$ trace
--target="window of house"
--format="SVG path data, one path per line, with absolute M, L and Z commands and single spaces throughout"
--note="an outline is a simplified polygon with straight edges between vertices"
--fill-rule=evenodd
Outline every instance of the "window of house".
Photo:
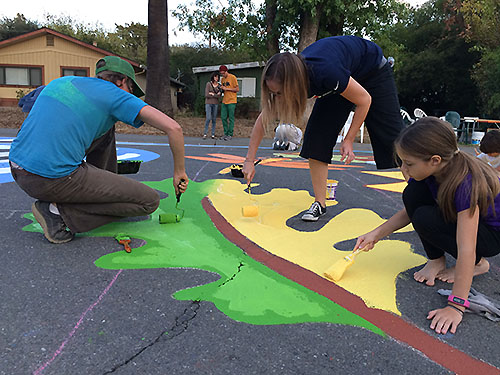
M 252 77 L 250 78 L 237 78 L 238 83 L 239 87 L 239 92 L 237 93 L 237 97 L 255 97 L 256 93 L 256 78 Z
M 87 70 L 85 69 L 64 68 L 63 68 L 62 71 L 62 76 L 79 76 L 86 77 L 87 75 Z
M 14 67 L 0 66 L 0 85 L 25 86 L 38 86 L 42 85 L 42 68 L 36 67 Z

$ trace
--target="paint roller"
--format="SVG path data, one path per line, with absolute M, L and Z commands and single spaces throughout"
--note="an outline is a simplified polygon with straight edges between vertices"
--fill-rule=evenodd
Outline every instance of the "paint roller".
M 259 215 L 259 209 L 258 205 L 254 204 L 253 205 L 245 206 L 242 207 L 242 215 L 245 217 L 255 217 Z M 248 185 L 248 193 L 250 198 L 253 202 L 257 202 L 251 197 L 251 187 L 249 183 Z
M 173 223 L 177 223 L 181 221 L 181 220 L 184 216 L 184 209 L 179 208 L 178 206 L 180 202 L 180 198 L 182 193 L 179 190 L 176 194 L 176 207 L 175 205 L 176 210 L 181 211 L 181 213 L 164 213 L 159 215 L 159 223 L 162 224 Z M 181 180 L 179 184 L 185 181 L 186 180 L 182 179 Z
M 336 262 L 324 272 L 324 276 L 331 280 L 336 282 L 340 280 L 345 272 L 354 262 L 355 258 L 363 249 L 357 249 L 341 259 Z

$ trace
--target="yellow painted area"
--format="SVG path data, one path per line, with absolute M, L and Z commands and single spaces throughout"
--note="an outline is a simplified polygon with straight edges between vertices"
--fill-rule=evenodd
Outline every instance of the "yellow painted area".
M 404 181 L 402 182 L 391 183 L 383 184 L 374 184 L 366 185 L 366 187 L 375 189 L 402 193 L 408 184 Z
M 380 172 L 376 171 L 363 171 L 362 173 L 370 174 L 379 176 L 384 177 L 396 179 L 401 181 L 397 182 L 381 184 L 374 184 L 366 185 L 366 187 L 382 190 L 402 193 L 407 185 L 407 183 L 404 178 L 403 174 L 399 171 Z
M 344 211 L 335 217 L 322 228 L 314 232 L 303 232 L 287 227 L 286 222 L 289 218 L 305 210 L 314 200 L 307 191 L 293 191 L 283 188 L 274 189 L 269 193 L 258 195 L 253 190 L 250 198 L 244 190 L 247 185 L 234 180 L 220 180 L 209 197 L 215 208 L 224 216 L 227 221 L 246 237 L 268 251 L 303 267 L 323 277 L 323 272 L 348 253 L 337 250 L 332 246 L 338 242 L 358 237 L 381 224 L 384 220 L 371 210 L 355 208 Z M 381 240 L 372 251 L 360 254 L 338 283 L 341 287 L 362 298 L 368 306 L 388 310 L 400 315 L 396 303 L 396 293 L 395 280 L 398 274 L 410 268 L 423 264 L 427 259 L 412 252 L 409 243 L 392 240 Z M 259 213 L 258 217 L 242 217 L 242 207 L 258 203 Z M 409 226 L 402 229 L 402 232 L 411 231 L 413 227 Z
M 404 180 L 404 178 L 403 174 L 399 171 L 362 171 L 362 173 L 367 174 L 396 179 L 400 180 Z

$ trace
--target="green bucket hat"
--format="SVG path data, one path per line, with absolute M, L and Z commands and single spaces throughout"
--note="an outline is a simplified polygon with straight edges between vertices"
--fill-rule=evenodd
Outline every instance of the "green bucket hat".
M 135 72 L 131 64 L 117 56 L 106 56 L 98 61 L 97 63 L 104 59 L 105 63 L 101 68 L 96 68 L 96 74 L 97 74 L 103 71 L 110 71 L 119 73 L 123 74 L 132 80 L 134 84 L 132 94 L 139 97 L 146 95 L 137 83 L 135 79 Z

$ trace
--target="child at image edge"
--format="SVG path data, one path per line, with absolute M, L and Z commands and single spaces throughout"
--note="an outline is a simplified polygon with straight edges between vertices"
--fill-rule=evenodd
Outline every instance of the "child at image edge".
M 488 272 L 490 263 L 484 258 L 497 255 L 500 251 L 500 184 L 498 175 L 494 169 L 473 156 L 459 150 L 454 132 L 450 125 L 446 122 L 434 117 L 425 117 L 404 129 L 395 142 L 395 149 L 402 162 L 401 170 L 410 177 L 402 196 L 405 208 L 398 212 L 383 224 L 371 231 L 359 237 L 354 249 L 371 250 L 379 240 L 411 223 L 419 236 L 429 260 L 423 268 L 414 273 L 414 280 L 433 286 L 436 278 L 442 281 L 453 283 L 452 293 L 446 306 L 429 312 L 427 318 L 431 320 L 430 328 L 444 335 L 449 329 L 453 334 L 462 320 L 473 277 Z M 446 268 L 445 252 L 456 258 L 456 265 L 452 268 Z
M 480 144 L 479 153 L 476 149 L 476 154 L 478 158 L 484 161 L 500 172 L 500 130 L 495 129 L 487 132 L 483 137 Z

